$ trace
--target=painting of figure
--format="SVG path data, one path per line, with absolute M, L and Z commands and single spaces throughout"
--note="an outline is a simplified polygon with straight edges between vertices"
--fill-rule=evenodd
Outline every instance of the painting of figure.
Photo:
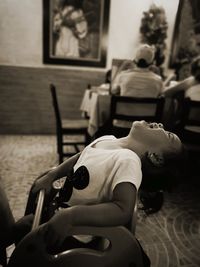
M 44 4 L 44 63 L 50 63 L 92 66 L 105 66 L 106 56 L 106 38 L 108 25 L 109 9 L 109 1 L 99 0 L 94 1 L 88 0 L 43 0 Z

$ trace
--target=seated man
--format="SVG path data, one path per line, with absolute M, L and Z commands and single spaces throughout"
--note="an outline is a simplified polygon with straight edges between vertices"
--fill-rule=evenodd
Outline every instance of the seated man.
M 193 100 L 195 100 L 200 101 L 200 56 L 198 56 L 192 61 L 191 68 L 191 76 L 181 81 L 177 82 L 171 86 L 166 87 L 163 93 L 165 96 L 172 97 L 177 93 L 179 92 L 183 92 L 185 96 L 190 98 Z
M 168 110 L 168 114 L 170 114 L 169 119 L 168 118 L 170 126 L 171 124 L 171 129 L 175 129 L 174 130 L 178 129 L 183 110 L 182 105 L 183 101 L 185 97 L 189 98 L 192 100 L 196 101 L 200 101 L 200 56 L 194 58 L 191 65 L 191 75 L 187 78 L 181 81 L 174 82 L 176 83 L 174 84 L 169 86 L 164 89 L 163 94 L 164 96 L 168 97 L 171 102 L 170 108 Z M 192 116 L 196 117 L 200 116 L 198 109 Z M 199 126 L 195 131 L 200 132 Z
M 142 44 L 139 48 L 134 59 L 135 67 L 125 71 L 120 72 L 114 81 L 113 80 L 113 85 L 111 91 L 111 93 L 115 94 L 119 94 L 123 96 L 144 97 L 155 97 L 159 96 L 162 92 L 163 88 L 163 82 L 161 76 L 157 75 L 152 69 L 155 53 L 153 48 L 146 44 Z

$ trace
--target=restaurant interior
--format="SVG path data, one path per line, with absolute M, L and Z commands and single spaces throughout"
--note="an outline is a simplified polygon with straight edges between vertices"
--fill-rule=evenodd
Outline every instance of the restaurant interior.
M 0 100 L 0 241 L 0 267 L 19 266 L 15 261 L 25 266 L 37 266 L 26 264 L 32 261 L 39 266 L 81 266 L 83 260 L 89 266 L 109 266 L 196 267 L 200 266 L 200 184 L 199 179 L 200 149 L 200 86 L 197 100 L 191 101 L 181 92 L 173 99 L 164 94 L 156 98 L 124 97 L 112 93 L 117 75 L 132 68 L 138 47 L 142 44 L 148 44 L 154 47 L 155 55 L 154 64 L 166 88 L 180 83 L 191 76 L 192 61 L 200 54 L 200 1 L 180 0 L 142 0 L 138 1 L 126 0 L 51 0 L 22 1 L 0 1 Z M 72 255 L 72 263 L 68 264 L 68 259 L 61 265 L 59 255 L 53 265 L 38 261 L 28 251 L 23 264 L 22 254 L 25 250 L 16 244 L 4 244 L 5 222 L 7 214 L 16 222 L 26 214 L 31 187 L 36 179 L 44 172 L 53 168 L 83 150 L 91 142 L 104 135 L 114 135 L 120 138 L 128 134 L 133 121 L 141 121 L 161 123 L 165 129 L 179 136 L 184 146 L 185 155 L 181 164 L 182 169 L 177 181 L 172 182 L 171 188 L 159 188 L 154 191 L 142 188 L 138 190 L 134 212 L 133 229 L 130 239 L 136 237 L 152 265 L 141 264 L 132 260 L 133 256 L 139 259 L 142 254 L 135 252 L 131 253 L 131 247 L 124 249 L 127 245 L 122 236 L 117 240 L 120 252 L 109 255 L 109 246 L 101 254 L 102 262 L 95 263 L 90 252 L 77 263 L 73 258 L 79 258 L 81 250 Z M 64 23 L 64 14 L 71 15 L 76 8 L 77 18 L 69 33 Z M 87 32 L 78 32 L 78 25 L 83 25 L 87 22 Z M 116 120 L 127 120 L 126 127 L 115 125 Z M 180 113 L 177 119 L 173 112 L 180 105 Z M 192 104 L 195 109 L 190 118 L 189 109 Z M 110 265 L 106 265 L 107 258 L 104 254 L 112 258 Z M 117 114 L 117 104 L 121 105 L 120 111 L 122 115 Z M 71 39 L 71 44 L 66 45 L 65 41 Z M 70 26 L 73 22 L 71 18 L 67 22 Z M 66 54 L 63 49 L 70 49 Z M 151 113 L 147 105 L 152 107 Z

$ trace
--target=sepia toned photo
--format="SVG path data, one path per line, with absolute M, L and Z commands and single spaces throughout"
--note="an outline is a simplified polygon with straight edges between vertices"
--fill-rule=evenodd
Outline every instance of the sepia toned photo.
M 200 0 L 19 0 L 0 0 L 0 206 L 0 267 L 200 267 Z

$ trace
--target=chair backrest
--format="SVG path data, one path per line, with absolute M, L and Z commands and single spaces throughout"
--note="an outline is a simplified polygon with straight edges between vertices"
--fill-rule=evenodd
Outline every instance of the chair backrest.
M 124 227 L 89 227 L 83 226 L 81 227 L 72 227 L 69 235 L 92 235 L 106 238 L 111 243 L 103 251 L 89 248 L 77 248 L 64 251 L 58 254 L 50 254 L 47 250 L 43 237 L 38 233 L 38 229 L 34 230 L 25 236 L 25 237 L 18 245 L 11 256 L 8 267 L 24 266 L 35 267 L 35 266 L 42 267 L 44 266 L 49 267 L 65 266 L 72 267 L 90 266 L 101 267 L 127 267 L 132 266 L 139 267 L 143 267 L 143 260 L 141 248 L 135 237 Z
M 113 95 L 111 99 L 111 122 L 112 126 L 119 128 L 125 128 L 130 129 L 133 121 L 142 120 L 144 120 L 150 122 L 161 122 L 163 113 L 164 105 L 165 100 L 164 97 L 152 98 L 139 98 L 127 96 L 115 96 Z M 117 119 L 117 124 L 116 122 Z M 124 122 L 122 123 L 119 122 Z
M 183 102 L 183 111 L 182 122 L 184 127 L 191 126 L 196 126 L 200 127 L 200 101 L 196 101 L 192 100 L 189 98 L 185 98 Z
M 61 119 L 59 107 L 57 97 L 56 89 L 55 85 L 51 84 L 50 85 L 50 89 L 52 97 L 52 101 L 54 109 L 56 120 L 56 124 L 58 128 L 61 128 Z
M 198 140 L 200 145 L 200 101 L 192 100 L 189 98 L 185 98 L 182 105 L 182 113 L 180 123 L 180 127 L 179 132 L 180 136 L 183 140 L 183 141 L 187 139 L 192 143 L 194 143 Z

